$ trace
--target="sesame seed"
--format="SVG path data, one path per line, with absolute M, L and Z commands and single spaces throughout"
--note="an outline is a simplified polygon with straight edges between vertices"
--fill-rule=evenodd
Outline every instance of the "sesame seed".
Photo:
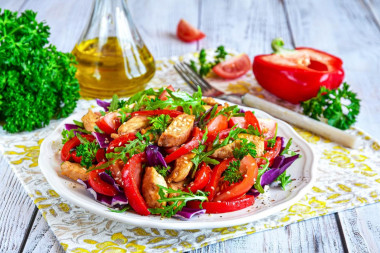
M 212 190 L 216 190 L 215 189 L 212 185 L 211 188 Z
M 231 194 L 230 191 L 227 191 L 227 194 Z

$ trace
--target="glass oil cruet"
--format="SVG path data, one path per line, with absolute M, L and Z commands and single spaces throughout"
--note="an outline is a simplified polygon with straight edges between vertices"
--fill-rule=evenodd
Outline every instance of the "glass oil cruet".
M 93 12 L 88 24 L 72 52 L 76 57 L 77 63 L 77 72 L 76 76 L 79 81 L 81 89 L 81 94 L 83 97 L 102 98 L 110 98 L 115 93 L 121 96 L 128 96 L 144 89 L 146 84 L 153 76 L 155 72 L 155 66 L 154 59 L 141 38 L 133 22 L 127 6 L 126 0 L 95 0 Z

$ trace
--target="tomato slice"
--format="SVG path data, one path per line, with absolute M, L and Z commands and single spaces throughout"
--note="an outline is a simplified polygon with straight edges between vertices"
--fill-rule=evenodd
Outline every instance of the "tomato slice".
M 246 123 L 246 124 L 247 129 L 249 125 L 251 125 L 255 128 L 261 133 L 261 130 L 260 125 L 257 119 L 254 114 L 250 111 L 246 111 L 248 112 L 245 112 L 245 118 L 244 116 Z
M 96 154 L 96 158 L 95 156 L 97 162 L 99 163 L 102 162 L 106 162 L 107 160 L 105 156 L 105 149 L 102 148 L 98 149 L 98 150 Z
M 183 114 L 184 113 L 176 110 L 161 109 L 157 109 L 159 110 L 140 111 L 134 112 L 130 115 L 135 116 L 152 116 L 165 114 L 170 116 L 171 117 L 176 117 L 181 114 Z
M 77 136 L 74 137 L 65 143 L 61 151 L 61 160 L 64 161 L 68 161 L 70 158 L 71 157 L 70 150 L 81 144 L 81 143 Z M 85 138 L 89 141 L 91 142 L 95 140 L 95 137 L 91 135 L 80 135 Z
M 202 133 L 199 128 L 194 128 L 193 133 L 194 136 L 191 141 L 190 141 L 179 148 L 172 153 L 166 156 L 165 159 L 166 163 L 169 163 L 186 154 L 190 152 L 195 148 L 197 148 L 199 145 L 199 141 L 200 141 L 202 137 Z
M 133 140 L 137 138 L 135 134 L 136 133 L 129 133 L 125 135 L 123 135 L 115 139 L 111 142 L 107 148 L 107 153 L 114 152 L 114 150 L 116 147 L 120 147 L 123 146 L 128 143 L 128 142 Z
M 205 34 L 198 29 L 194 27 L 189 23 L 183 19 L 181 19 L 178 24 L 177 27 L 177 37 L 181 40 L 185 42 L 190 42 L 199 40 L 205 37 Z
M 251 63 L 249 58 L 247 54 L 243 54 L 231 58 L 214 66 L 213 69 L 214 73 L 218 75 L 220 77 L 226 79 L 234 79 L 242 76 L 247 73 L 250 69 L 251 67 Z
M 210 136 L 216 135 L 218 133 L 228 128 L 228 120 L 226 116 L 222 115 L 219 115 L 214 118 L 207 124 L 208 134 Z
M 201 168 L 196 172 L 194 181 L 190 183 L 188 188 L 186 189 L 187 191 L 189 190 L 194 193 L 198 191 L 198 190 L 202 190 L 208 183 L 210 180 L 212 172 L 211 167 L 206 164 L 203 162 L 202 161 Z
M 275 145 L 266 152 L 262 157 L 267 158 L 269 161 L 269 168 L 273 163 L 274 159 L 278 156 L 281 149 L 282 143 L 282 141 L 280 137 L 277 137 L 276 140 Z M 266 163 L 266 159 L 256 158 L 256 161 L 258 165 L 259 166 Z
M 99 173 L 105 171 L 105 169 L 95 169 L 97 170 L 92 170 L 89 174 L 89 183 L 92 188 L 98 193 L 108 196 L 115 196 L 119 193 L 118 192 L 115 188 L 115 187 L 107 183 L 100 178 Z M 101 163 L 97 164 L 99 165 L 103 164 Z
M 277 129 L 277 123 L 275 120 L 269 119 L 258 119 L 258 120 L 262 133 L 263 134 L 265 139 L 271 139 L 276 135 Z
M 175 90 L 172 85 L 170 85 L 160 94 L 159 99 L 163 101 L 167 100 L 168 98 L 169 93 L 166 91 L 168 89 L 172 91 L 176 91 Z
M 255 182 L 258 174 L 258 166 L 255 159 L 250 155 L 247 155 L 241 160 L 240 165 L 240 170 L 242 171 L 246 171 L 246 174 L 244 176 L 242 181 L 234 185 L 232 188 L 228 189 L 216 194 L 213 200 L 214 201 L 227 201 L 241 196 L 246 193 L 249 189 L 251 189 Z
M 123 188 L 126 196 L 131 206 L 137 213 L 141 215 L 146 215 L 144 216 L 151 214 L 146 203 L 140 192 L 141 177 L 142 167 L 142 163 L 146 161 L 145 152 L 142 152 L 131 157 L 125 165 L 122 171 Z
M 231 117 L 228 123 L 228 126 L 231 128 L 236 125 L 240 128 L 246 129 L 247 128 L 246 123 L 246 121 L 244 117 Z
M 206 213 L 223 213 L 235 211 L 240 210 L 253 205 L 255 201 L 254 196 L 248 195 L 238 199 L 226 201 L 216 202 L 206 202 L 202 203 L 202 208 L 206 209 Z M 199 208 L 200 204 L 200 201 L 191 201 L 187 203 L 187 206 L 191 208 Z
M 71 157 L 73 161 L 74 159 L 74 162 L 79 163 L 81 163 L 82 157 L 81 156 L 77 156 L 76 150 L 75 150 L 71 153 Z
M 117 112 L 110 112 L 112 113 L 107 113 L 106 115 L 101 117 L 96 123 L 97 126 L 103 131 L 107 134 L 117 133 L 116 132 L 120 125 L 120 117 L 119 119 L 120 114 Z
M 235 161 L 237 159 L 233 158 L 229 158 L 229 159 L 224 160 L 220 163 L 214 167 L 209 183 L 206 185 L 205 190 L 206 192 L 210 192 L 209 193 L 208 197 L 209 201 L 213 200 L 218 184 L 223 172 L 226 170 L 231 161 Z

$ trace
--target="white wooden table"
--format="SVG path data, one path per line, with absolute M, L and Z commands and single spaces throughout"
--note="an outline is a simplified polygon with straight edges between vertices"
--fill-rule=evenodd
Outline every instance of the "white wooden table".
M 180 1 L 170 0 L 130 0 L 129 4 L 132 14 L 142 36 L 155 58 L 183 54 L 191 51 L 223 45 L 248 54 L 252 57 L 257 54 L 270 53 L 270 41 L 276 37 L 283 37 L 288 46 L 310 46 L 338 55 L 343 59 L 347 80 L 362 100 L 362 107 L 359 121 L 356 125 L 380 140 L 380 118 L 377 114 L 380 110 L 380 0 L 299 0 L 241 0 L 237 1 L 227 0 Z M 284 227 L 218 243 L 197 251 L 201 252 L 272 252 L 380 252 L 380 203 L 300 222 Z M 0 252 L 63 252 L 61 246 L 4 159 L 0 156 L 0 248 Z M 39 20 L 46 20 L 51 28 L 50 41 L 63 51 L 71 51 L 89 17 L 92 0 L 0 0 L 0 8 L 22 11 L 26 9 L 37 11 Z M 175 36 L 176 25 L 180 18 L 184 18 L 205 32 L 207 37 L 198 43 L 186 44 L 179 41 Z

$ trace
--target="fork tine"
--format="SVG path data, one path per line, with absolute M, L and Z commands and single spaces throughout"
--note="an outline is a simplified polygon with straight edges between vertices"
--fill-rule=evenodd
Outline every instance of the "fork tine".
M 208 89 L 214 89 L 208 82 L 192 69 L 190 65 L 188 63 L 184 63 L 182 64 L 186 65 L 187 69 L 189 69 L 191 73 L 197 77 L 207 88 Z
M 199 75 L 195 74 L 194 72 L 189 65 L 184 64 L 186 63 L 181 63 L 182 68 L 186 71 L 188 77 L 189 76 L 192 80 L 196 80 L 197 84 L 201 87 L 202 91 L 205 92 L 209 90 L 209 87 L 206 85 L 205 84 Z
M 192 82 L 193 86 L 197 91 L 198 89 L 197 85 L 198 86 L 203 90 L 204 90 L 204 88 L 198 78 L 196 78 L 193 76 L 191 74 L 184 65 L 180 64 L 178 64 L 177 67 L 182 73 L 183 74 Z
M 185 74 L 187 77 L 188 78 L 192 81 L 195 86 L 199 86 L 203 92 L 204 91 L 208 89 L 204 87 L 199 79 L 199 78 L 196 77 L 191 74 L 191 72 L 187 69 L 185 65 L 181 64 L 177 67 L 179 67 L 183 74 Z M 198 91 L 198 87 L 196 87 L 197 89 Z
M 174 67 L 177 72 L 191 88 L 195 91 L 197 91 L 197 87 L 196 86 L 182 71 L 179 66 L 176 66 L 179 64 L 175 64 Z
M 187 70 L 185 69 L 184 68 L 180 63 L 179 65 L 178 63 L 177 68 L 188 81 L 190 86 L 196 91 L 198 90 L 198 88 L 199 84 L 197 80 L 193 78 L 189 75 Z

